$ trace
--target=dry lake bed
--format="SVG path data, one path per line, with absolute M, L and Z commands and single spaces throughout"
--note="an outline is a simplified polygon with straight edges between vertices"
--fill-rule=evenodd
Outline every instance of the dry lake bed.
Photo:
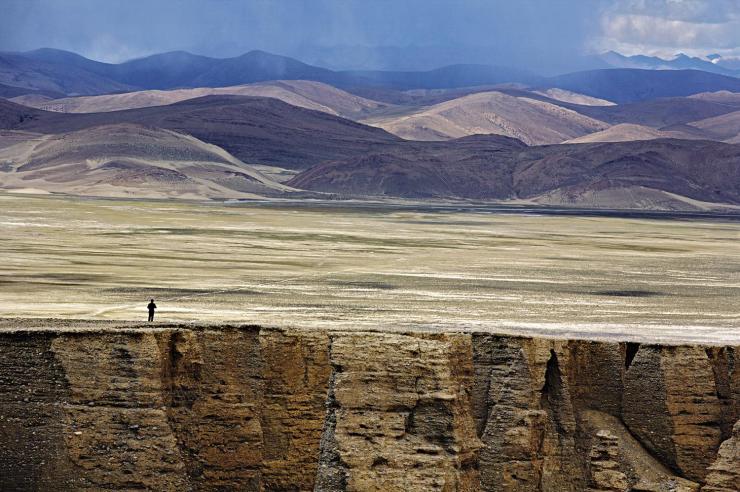
M 232 321 L 277 326 L 398 329 L 476 329 L 539 335 L 715 342 L 740 340 L 740 221 L 731 219 L 580 216 L 512 212 L 483 208 L 281 204 L 210 204 L 168 201 L 134 201 L 10 195 L 0 195 L 0 317 L 76 318 L 145 321 L 148 298 L 156 298 L 159 321 Z

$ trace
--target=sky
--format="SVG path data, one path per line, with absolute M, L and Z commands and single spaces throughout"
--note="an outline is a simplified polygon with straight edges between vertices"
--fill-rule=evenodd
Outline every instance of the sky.
M 534 69 L 547 66 L 551 70 L 571 64 L 576 57 L 612 49 L 627 55 L 642 54 L 670 57 L 680 52 L 699 57 L 717 53 L 725 57 L 740 57 L 740 0 L 0 0 L 0 51 L 22 51 L 45 47 L 69 50 L 100 61 L 118 62 L 159 52 L 182 50 L 217 57 L 235 56 L 255 48 L 340 68 L 356 68 L 353 64 L 384 65 L 377 57 L 405 56 L 411 65 L 415 58 L 440 57 L 440 65 L 457 59 L 461 62 L 481 61 Z

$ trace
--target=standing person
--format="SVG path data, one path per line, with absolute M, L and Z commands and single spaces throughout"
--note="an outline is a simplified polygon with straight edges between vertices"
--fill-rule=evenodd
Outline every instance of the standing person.
M 150 302 L 147 307 L 149 315 L 148 316 L 148 321 L 151 322 L 154 320 L 154 314 L 155 310 L 157 307 L 155 303 L 154 304 L 154 299 L 151 299 Z

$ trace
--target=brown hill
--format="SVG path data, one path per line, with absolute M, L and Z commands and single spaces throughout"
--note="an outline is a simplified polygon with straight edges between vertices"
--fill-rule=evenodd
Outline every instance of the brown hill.
M 16 135 L 16 143 L 0 149 L 0 187 L 8 190 L 29 189 L 90 196 L 115 196 L 161 198 L 169 197 L 203 199 L 208 198 L 241 198 L 282 195 L 293 190 L 267 178 L 221 149 L 192 137 L 167 130 L 147 128 L 129 123 L 94 127 L 74 132 L 52 135 Z
M 400 139 L 380 129 L 367 126 L 325 113 L 292 106 L 276 99 L 238 96 L 206 96 L 169 105 L 103 113 L 71 114 L 48 112 L 22 106 L 6 101 L 0 101 L 0 129 L 22 130 L 48 134 L 63 133 L 97 126 L 120 123 L 133 123 L 176 131 L 221 147 L 242 161 L 251 164 L 266 164 L 292 169 L 305 169 L 324 160 L 358 157 Z
M 211 95 L 234 95 L 276 98 L 292 105 L 346 117 L 356 117 L 367 114 L 386 105 L 354 95 L 320 82 L 304 81 L 275 81 L 230 87 L 178 89 L 172 90 L 151 90 L 92 96 L 84 96 L 49 100 L 44 98 L 22 96 L 11 100 L 18 103 L 49 111 L 72 113 L 83 113 L 106 112 L 172 104 L 181 101 Z
M 382 128 L 405 139 L 416 140 L 444 140 L 477 134 L 494 134 L 512 137 L 531 145 L 556 143 L 605 129 L 608 125 L 602 122 L 557 105 L 528 97 L 518 97 L 496 91 L 467 95 L 407 114 L 367 119 L 366 123 Z
M 734 106 L 740 106 L 740 92 L 720 91 L 716 92 L 707 92 L 691 95 L 690 98 L 720 103 L 730 104 Z
M 558 88 L 551 88 L 538 91 L 536 93 L 558 101 L 588 106 L 612 106 L 616 104 L 613 102 Z
M 690 123 L 691 126 L 699 129 L 714 139 L 721 140 L 730 143 L 740 143 L 740 110 L 730 113 Z
M 581 143 L 614 142 L 648 140 L 663 138 L 688 139 L 705 139 L 707 138 L 684 131 L 676 130 L 662 130 L 640 125 L 623 123 L 613 126 L 599 132 L 593 133 L 569 140 L 562 143 Z
M 443 143 L 429 143 L 409 142 L 396 145 L 362 158 L 321 164 L 300 174 L 287 183 L 291 186 L 310 190 L 355 195 L 381 195 L 403 197 L 448 197 L 503 200 L 535 200 L 549 197 L 552 203 L 560 193 L 562 203 L 576 205 L 584 201 L 590 203 L 594 192 L 619 196 L 618 190 L 630 189 L 630 193 L 620 193 L 622 202 L 609 204 L 621 208 L 657 207 L 655 195 L 678 198 L 666 201 L 682 203 L 681 207 L 692 208 L 691 200 L 716 203 L 740 204 L 740 146 L 708 141 L 660 140 L 630 142 L 530 147 L 497 137 L 476 136 Z M 643 202 L 637 198 L 641 190 L 650 196 Z

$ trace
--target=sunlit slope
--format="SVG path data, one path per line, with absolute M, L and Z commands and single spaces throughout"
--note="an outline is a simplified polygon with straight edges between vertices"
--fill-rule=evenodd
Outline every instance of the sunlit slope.
M 729 143 L 740 143 L 740 110 L 730 113 L 690 123 L 691 126 L 699 129 L 715 139 L 725 141 Z
M 662 130 L 642 125 L 624 123 L 612 126 L 604 130 L 569 140 L 563 143 L 581 143 L 614 142 L 648 140 L 663 138 L 692 139 L 698 139 L 702 137 L 688 132 L 676 130 Z
M 590 96 L 563 89 L 555 88 L 546 89 L 534 92 L 559 101 L 588 106 L 612 106 L 616 103 L 603 99 L 597 98 Z
M 491 91 L 464 96 L 407 114 L 367 120 L 367 123 L 382 128 L 403 138 L 411 140 L 444 140 L 478 134 L 495 134 L 516 138 L 530 145 L 558 143 L 566 140 L 602 130 L 608 127 L 606 123 L 554 104 L 526 97 L 516 97 L 496 91 Z
M 352 117 L 365 114 L 384 106 L 380 103 L 351 94 L 323 83 L 322 82 L 300 81 L 277 81 L 227 87 L 207 87 L 167 90 L 148 90 L 104 95 L 73 97 L 50 100 L 38 97 L 24 96 L 13 98 L 14 102 L 49 111 L 73 113 L 85 113 L 106 112 L 172 104 L 181 101 L 209 95 L 237 95 L 276 98 L 292 105 L 320 111 L 339 116 Z
M 145 197 L 150 198 L 234 198 L 281 194 L 290 189 L 267 178 L 221 149 L 190 136 L 163 129 L 155 129 L 132 124 L 116 124 L 88 128 L 84 130 L 54 135 L 15 135 L 16 143 L 0 149 L 0 186 L 5 189 L 42 191 L 80 195 Z

